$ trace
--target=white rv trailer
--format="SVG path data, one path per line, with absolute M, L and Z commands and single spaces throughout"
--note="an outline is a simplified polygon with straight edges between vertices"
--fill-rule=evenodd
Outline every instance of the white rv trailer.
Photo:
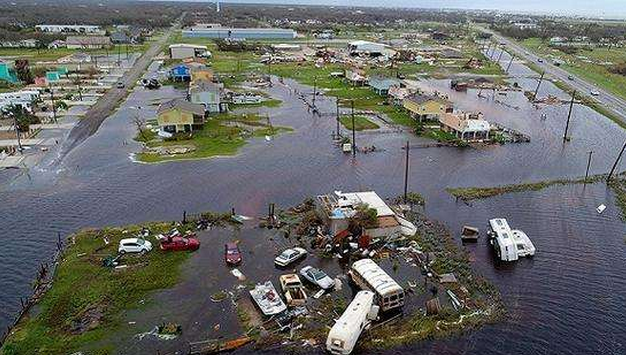
M 521 257 L 532 256 L 535 254 L 536 250 L 530 238 L 521 230 L 512 230 L 505 219 L 501 218 L 489 219 L 491 243 L 498 258 L 503 261 L 516 261 Z
M 371 259 L 363 259 L 353 263 L 351 269 L 350 274 L 353 281 L 362 289 L 374 292 L 378 304 L 383 311 L 401 307 L 404 305 L 405 298 L 404 289 Z
M 353 350 L 360 335 L 363 330 L 368 328 L 372 321 L 376 319 L 378 311 L 378 306 L 374 305 L 375 297 L 374 293 L 370 291 L 359 291 L 341 316 L 332 327 L 328 335 L 326 345 L 327 350 L 333 354 L 350 354 Z

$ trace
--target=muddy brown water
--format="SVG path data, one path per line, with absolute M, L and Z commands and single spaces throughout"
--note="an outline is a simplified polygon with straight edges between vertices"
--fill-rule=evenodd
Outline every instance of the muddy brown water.
M 476 225 L 484 230 L 488 219 L 499 216 L 508 218 L 511 225 L 527 232 L 539 250 L 535 258 L 504 266 L 494 264 L 484 240 L 466 247 L 472 253 L 476 269 L 499 287 L 510 312 L 505 321 L 450 339 L 418 343 L 405 350 L 428 353 L 482 353 L 499 354 L 522 353 L 563 354 L 597 353 L 618 354 L 625 353 L 626 325 L 622 314 L 626 301 L 625 224 L 620 220 L 613 193 L 604 184 L 557 186 L 540 191 L 511 194 L 465 204 L 456 201 L 443 191 L 447 187 L 496 185 L 584 175 L 588 150 L 594 151 L 592 173 L 606 173 L 626 137 L 626 133 L 612 122 L 588 108 L 576 105 L 570 128 L 571 142 L 561 143 L 568 106 L 549 106 L 536 110 L 519 91 L 498 99 L 520 108 L 515 111 L 492 100 L 478 98 L 474 89 L 462 94 L 451 91 L 447 80 L 429 80 L 424 84 L 450 94 L 459 109 L 480 109 L 486 118 L 531 135 L 532 143 L 464 149 L 446 148 L 415 149 L 411 151 L 410 189 L 421 192 L 427 200 L 426 213 L 458 233 L 462 224 Z M 19 307 L 19 297 L 28 295 L 38 264 L 53 255 L 57 232 L 66 235 L 80 228 L 137 223 L 148 220 L 180 220 L 183 210 L 190 212 L 236 208 L 238 213 L 254 216 L 264 214 L 270 201 L 284 208 L 298 203 L 306 197 L 335 190 L 375 189 L 383 197 L 394 197 L 402 192 L 404 161 L 402 146 L 407 140 L 417 144 L 425 139 L 403 134 L 357 134 L 357 143 L 379 146 L 380 152 L 352 157 L 342 154 L 330 143 L 335 122 L 331 116 L 314 117 L 284 85 L 276 84 L 269 92 L 284 103 L 279 109 L 258 109 L 271 115 L 273 124 L 294 126 L 295 131 L 268 141 L 256 139 L 234 157 L 151 165 L 133 163 L 129 156 L 139 148 L 132 140 L 135 128 L 130 120 L 139 105 L 142 117 L 152 117 L 157 107 L 150 101 L 185 95 L 170 88 L 149 91 L 137 88 L 117 113 L 105 121 L 96 134 L 74 149 L 59 163 L 53 153 L 26 174 L 13 171 L 1 171 L 0 209 L 2 237 L 0 279 L 0 329 L 8 324 Z M 231 283 L 234 278 L 224 270 L 220 259 L 206 257 L 189 262 L 206 270 L 207 281 Z M 207 299 L 203 311 L 193 315 L 204 324 L 222 323 L 226 332 L 232 320 L 212 319 L 226 303 L 215 305 Z M 526 68 L 514 63 L 511 78 L 529 91 L 537 84 Z M 334 113 L 334 100 L 319 98 L 321 112 Z M 545 82 L 539 96 L 551 93 L 567 98 L 559 89 Z M 221 253 L 222 244 L 203 243 L 202 252 Z M 304 92 L 312 90 L 287 79 L 285 83 Z M 601 202 L 610 207 L 600 216 L 594 210 Z M 255 262 L 243 269 L 254 276 Z M 188 287 L 208 287 L 202 284 Z

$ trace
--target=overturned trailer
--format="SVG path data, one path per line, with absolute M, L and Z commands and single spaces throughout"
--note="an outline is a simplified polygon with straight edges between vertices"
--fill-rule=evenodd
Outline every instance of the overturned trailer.
M 375 304 L 375 296 L 373 292 L 369 291 L 359 291 L 341 316 L 332 327 L 328 335 L 326 343 L 326 347 L 329 352 L 333 354 L 350 354 L 353 350 L 360 335 L 363 330 L 369 328 L 371 322 L 377 318 L 378 308 Z

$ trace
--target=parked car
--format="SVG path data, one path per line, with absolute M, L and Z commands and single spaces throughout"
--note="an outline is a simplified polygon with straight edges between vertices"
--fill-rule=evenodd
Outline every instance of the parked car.
M 596 97 L 600 95 L 600 93 L 596 91 L 592 91 L 590 92 L 591 96 L 592 96 Z
M 568 80 L 573 81 L 574 79 L 575 78 L 571 75 L 569 75 L 568 78 Z
M 323 271 L 319 269 L 315 268 L 311 266 L 306 266 L 300 270 L 300 274 L 308 281 L 317 286 L 325 290 L 330 289 L 334 287 L 334 280 L 330 277 Z
M 543 63 L 544 62 L 542 58 L 538 58 L 538 62 L 541 63 Z
M 236 265 L 242 262 L 242 255 L 237 243 L 233 242 L 230 242 L 225 244 L 225 255 L 224 255 L 226 263 L 232 265 Z
M 175 237 L 168 237 L 162 240 L 159 247 L 163 250 L 181 251 L 188 250 L 193 251 L 198 250 L 200 246 L 200 242 L 197 238 L 193 237 L 173 236 Z
M 122 82 L 117 82 L 116 87 L 121 89 L 125 87 L 125 84 Z
M 152 250 L 152 244 L 148 241 L 144 239 L 140 238 L 128 238 L 120 240 L 118 251 L 120 254 L 129 253 L 146 253 Z
M 286 266 L 302 258 L 306 257 L 307 253 L 305 249 L 298 247 L 293 248 L 285 250 L 280 255 L 275 258 L 275 264 L 279 266 Z

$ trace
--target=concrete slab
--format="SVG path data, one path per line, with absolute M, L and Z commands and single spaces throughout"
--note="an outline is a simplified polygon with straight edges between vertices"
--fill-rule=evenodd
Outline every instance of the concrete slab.
M 3 159 L 0 159 L 0 169 L 8 168 L 12 168 L 19 167 L 23 160 L 24 160 L 24 156 L 20 155 L 17 155 L 13 156 L 8 156 Z

